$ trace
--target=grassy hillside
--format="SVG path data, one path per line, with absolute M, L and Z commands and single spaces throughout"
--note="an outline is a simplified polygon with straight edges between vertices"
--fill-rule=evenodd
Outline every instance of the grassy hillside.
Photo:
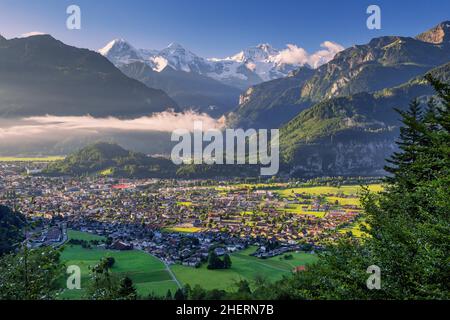
M 398 134 L 398 116 L 394 108 L 405 109 L 413 98 L 421 98 L 423 102 L 434 93 L 422 74 L 399 86 L 371 93 L 362 93 L 325 100 L 302 112 L 281 129 L 280 147 L 283 160 L 292 165 L 292 167 L 301 166 L 303 171 L 313 170 L 323 174 L 361 174 L 365 169 L 369 173 L 371 169 L 382 168 L 385 160 L 392 152 L 394 147 L 393 143 Z M 450 62 L 430 71 L 435 77 L 445 81 L 450 80 Z
M 0 162 L 52 162 L 62 160 L 65 158 L 62 156 L 47 156 L 45 157 L 0 157 Z
M 66 266 L 75 265 L 81 267 L 82 277 L 81 282 L 82 290 L 66 290 L 60 295 L 59 299 L 85 299 L 86 289 L 89 285 L 90 273 L 90 268 L 98 263 L 103 258 L 112 257 L 116 260 L 111 272 L 120 278 L 128 276 L 132 279 L 136 287 L 138 294 L 145 297 L 152 293 L 159 295 L 164 296 L 168 290 L 175 291 L 177 286 L 163 263 L 158 259 L 148 254 L 141 251 L 115 251 L 96 248 L 90 249 L 85 249 L 80 246 L 66 244 L 60 258 Z M 85 233 L 73 231 L 68 231 L 69 239 L 89 240 L 100 240 L 103 238 Z M 64 288 L 65 283 L 62 281 L 61 286 Z
M 175 170 L 174 166 L 170 160 L 159 158 L 151 158 L 141 153 L 137 153 L 126 150 L 116 144 L 103 142 L 99 142 L 88 146 L 70 155 L 63 160 L 50 164 L 45 171 L 46 174 L 53 175 L 69 175 L 73 176 L 90 175 L 94 175 L 143 178 L 154 177 L 166 177 L 174 174 Z
M 232 265 L 231 269 L 223 270 L 208 270 L 204 264 L 201 268 L 196 269 L 179 265 L 172 266 L 171 268 L 180 282 L 194 286 L 197 284 L 206 289 L 215 289 L 230 290 L 235 289 L 235 283 L 243 279 L 253 282 L 257 276 L 270 281 L 280 280 L 285 275 L 289 275 L 296 266 L 305 265 L 316 261 L 316 256 L 305 253 L 293 253 L 293 260 L 286 260 L 281 257 L 276 257 L 264 260 L 253 257 L 249 255 L 255 251 L 255 247 L 251 247 L 243 251 L 231 255 Z

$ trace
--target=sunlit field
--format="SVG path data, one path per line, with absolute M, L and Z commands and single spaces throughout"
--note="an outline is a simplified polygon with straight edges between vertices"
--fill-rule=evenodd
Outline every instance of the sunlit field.
M 52 162 L 62 160 L 66 157 L 60 156 L 49 156 L 47 157 L 0 157 L 0 162 Z
M 200 232 L 204 229 L 200 228 L 194 227 L 169 227 L 162 230 L 165 232 L 170 232 L 187 233 L 195 233 Z
M 362 190 L 361 186 L 357 185 L 346 185 L 348 186 L 334 187 L 327 186 L 305 187 L 284 189 L 277 191 L 283 196 L 288 197 L 294 194 L 306 194 L 315 195 L 338 194 L 342 194 L 342 195 L 358 197 Z M 374 184 L 372 185 L 367 185 L 368 189 L 372 192 L 379 192 L 383 190 L 382 184 Z
M 96 265 L 102 258 L 113 257 L 115 261 L 112 271 L 119 279 L 128 276 L 132 279 L 139 295 L 145 297 L 152 293 L 164 297 L 168 290 L 175 292 L 178 287 L 163 263 L 155 257 L 142 251 L 133 250 L 131 251 L 119 251 L 107 250 L 99 248 L 86 249 L 76 245 L 66 244 L 60 258 L 66 266 L 75 265 L 80 267 L 82 276 L 81 279 L 82 290 L 71 290 L 65 289 L 59 297 L 61 299 L 72 299 L 77 300 L 86 298 L 87 289 L 90 284 L 90 268 Z M 90 241 L 93 240 L 102 240 L 105 238 L 85 233 L 69 230 L 69 239 L 74 239 Z M 64 287 L 64 281 L 62 281 L 62 287 Z
M 284 256 L 275 257 L 267 259 L 260 259 L 249 255 L 255 251 L 256 247 L 251 247 L 247 249 L 231 255 L 232 267 L 226 270 L 208 270 L 206 263 L 197 269 L 180 265 L 175 265 L 171 267 L 177 278 L 183 284 L 188 284 L 191 286 L 199 285 L 206 289 L 220 289 L 228 291 L 236 289 L 236 283 L 241 280 L 247 280 L 252 284 L 257 277 L 272 281 L 280 280 L 283 276 L 291 274 L 295 267 L 314 263 L 317 259 L 316 255 L 302 252 L 296 253 L 289 253 L 294 257 L 290 260 L 284 259 Z

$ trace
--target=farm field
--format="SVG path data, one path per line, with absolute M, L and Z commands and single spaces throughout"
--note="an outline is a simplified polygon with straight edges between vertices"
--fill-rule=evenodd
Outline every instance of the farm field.
M 359 238 L 366 236 L 368 235 L 363 231 L 362 232 L 361 228 L 363 225 L 367 228 L 368 226 L 364 219 L 362 219 L 356 222 L 352 225 L 348 227 L 340 229 L 339 230 L 340 233 L 346 233 L 351 232 L 352 236 Z
M 192 206 L 192 202 L 188 201 L 184 202 L 177 202 L 178 207 L 179 206 L 190 207 Z
M 70 240 L 71 239 L 90 241 L 95 240 L 101 241 L 107 239 L 104 237 L 88 233 L 69 229 L 70 230 L 67 230 L 68 239 Z
M 159 259 L 141 251 L 115 251 L 96 248 L 89 249 L 85 249 L 80 246 L 66 244 L 60 258 L 67 266 L 72 265 L 76 265 L 80 267 L 82 275 L 81 282 L 82 290 L 66 290 L 60 295 L 59 299 L 83 299 L 86 292 L 86 288 L 89 284 L 90 267 L 98 263 L 102 258 L 111 257 L 115 258 L 115 263 L 112 268 L 112 272 L 120 277 L 129 276 L 133 281 L 138 292 L 142 296 L 146 296 L 152 293 L 163 296 L 166 294 L 169 289 L 173 292 L 178 288 L 165 266 Z M 102 240 L 102 237 L 80 232 L 69 230 L 68 234 L 70 239 L 74 239 L 90 241 L 93 240 Z M 66 284 L 62 282 L 62 287 Z
M 356 185 L 346 185 L 348 186 L 334 187 L 324 186 L 281 189 L 276 191 L 281 197 L 290 200 L 295 200 L 297 194 L 301 195 L 317 197 L 323 197 L 324 201 L 333 207 L 338 206 L 347 206 L 360 207 L 360 194 L 362 190 L 360 186 Z M 311 210 L 311 205 L 290 204 L 283 210 L 288 213 L 316 215 L 316 217 L 323 218 L 327 214 L 323 211 L 317 211 Z M 371 192 L 379 192 L 383 190 L 382 184 L 374 184 L 367 186 Z M 308 207 L 305 211 L 304 207 Z
M 109 176 L 113 174 L 114 172 L 113 168 L 109 168 L 107 169 L 106 169 L 100 172 L 100 175 L 103 176 Z
M 293 204 L 289 204 L 286 209 L 281 210 L 287 213 L 300 214 L 313 215 L 319 218 L 323 218 L 325 216 L 326 212 L 322 211 L 306 211 L 302 208 L 304 205 Z
M 202 228 L 194 227 L 170 227 L 162 229 L 164 232 L 181 233 L 197 233 L 202 231 L 203 230 Z
M 260 259 L 248 255 L 255 251 L 256 247 L 251 247 L 247 249 L 231 255 L 232 265 L 231 269 L 225 270 L 208 270 L 206 264 L 197 269 L 179 265 L 170 266 L 178 280 L 183 284 L 188 284 L 191 286 L 199 285 L 206 289 L 220 289 L 229 291 L 235 288 L 235 282 L 242 280 L 247 280 L 251 283 L 258 275 L 270 281 L 275 281 L 280 279 L 285 275 L 289 275 L 296 266 L 304 265 L 315 262 L 317 258 L 315 255 L 306 253 L 292 253 L 294 259 L 290 260 L 286 260 L 281 257 L 275 257 L 267 259 Z
M 290 197 L 295 193 L 299 194 L 306 193 L 304 194 L 317 195 L 336 194 L 340 194 L 348 196 L 358 197 L 358 194 L 362 191 L 361 186 L 357 185 L 345 185 L 347 186 L 335 187 L 324 186 L 310 187 L 305 187 L 284 189 L 278 190 L 279 194 L 285 197 Z M 374 184 L 367 186 L 371 192 L 379 192 L 383 190 L 382 184 Z
M 305 187 L 282 189 L 275 191 L 283 198 L 292 202 L 298 199 L 297 195 L 306 197 L 322 198 L 322 203 L 325 203 L 329 206 L 329 210 L 339 210 L 357 212 L 361 212 L 363 216 L 360 200 L 360 198 L 362 187 L 358 185 L 347 185 L 339 187 L 320 186 L 312 187 Z M 314 211 L 311 204 L 303 204 L 289 203 L 283 210 L 283 212 L 306 215 L 313 215 L 319 218 L 324 218 L 328 212 L 324 211 Z M 363 218 L 346 227 L 339 229 L 338 232 L 342 234 L 350 233 L 357 238 L 361 238 L 365 236 L 365 234 L 361 229 L 361 225 L 365 223 Z M 384 187 L 380 184 L 373 184 L 367 186 L 370 191 L 374 193 L 381 192 Z
M 0 162 L 52 162 L 62 160 L 66 157 L 61 156 L 57 156 L 39 157 L 1 157 L 0 155 Z

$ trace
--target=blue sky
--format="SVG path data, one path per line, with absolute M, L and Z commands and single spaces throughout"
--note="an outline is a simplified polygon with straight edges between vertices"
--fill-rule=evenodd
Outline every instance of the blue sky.
M 125 38 L 137 47 L 155 49 L 160 49 L 172 42 L 180 43 L 198 54 L 209 57 L 221 57 L 233 54 L 246 47 L 262 43 L 269 43 L 278 48 L 284 48 L 287 43 L 292 43 L 302 47 L 311 52 L 317 50 L 322 42 L 328 40 L 336 42 L 346 47 L 367 42 L 372 38 L 383 35 L 394 35 L 413 36 L 433 26 L 442 21 L 450 19 L 450 1 L 444 0 L 410 1 L 399 0 L 381 1 L 351 0 L 342 1 L 328 0 L 309 1 L 293 0 L 229 0 L 225 1 L 213 0 L 130 0 L 126 1 L 108 0 L 42 0 L 36 1 L 26 0 L 0 0 L 0 33 L 9 38 L 33 31 L 49 33 L 68 44 L 94 49 L 98 49 L 114 38 Z M 66 9 L 69 4 L 78 4 L 82 9 L 82 30 L 68 31 L 65 26 Z M 366 8 L 371 4 L 380 5 L 382 12 L 382 29 L 373 31 L 366 28 Z

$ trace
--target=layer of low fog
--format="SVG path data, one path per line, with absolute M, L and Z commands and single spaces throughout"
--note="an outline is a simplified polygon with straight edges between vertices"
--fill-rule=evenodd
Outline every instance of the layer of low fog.
M 150 154 L 169 154 L 174 143 L 170 141 L 171 132 L 177 129 L 186 129 L 192 132 L 194 121 L 203 121 L 203 130 L 223 128 L 224 124 L 223 119 L 214 119 L 205 114 L 201 114 L 191 111 L 182 113 L 164 112 L 145 117 L 129 120 L 114 118 L 94 118 L 90 116 L 74 117 L 60 117 L 48 115 L 41 117 L 33 117 L 21 119 L 0 119 L 0 155 L 6 156 L 29 155 L 64 155 L 74 151 L 90 143 L 98 141 L 106 141 L 118 143 L 125 148 Z

